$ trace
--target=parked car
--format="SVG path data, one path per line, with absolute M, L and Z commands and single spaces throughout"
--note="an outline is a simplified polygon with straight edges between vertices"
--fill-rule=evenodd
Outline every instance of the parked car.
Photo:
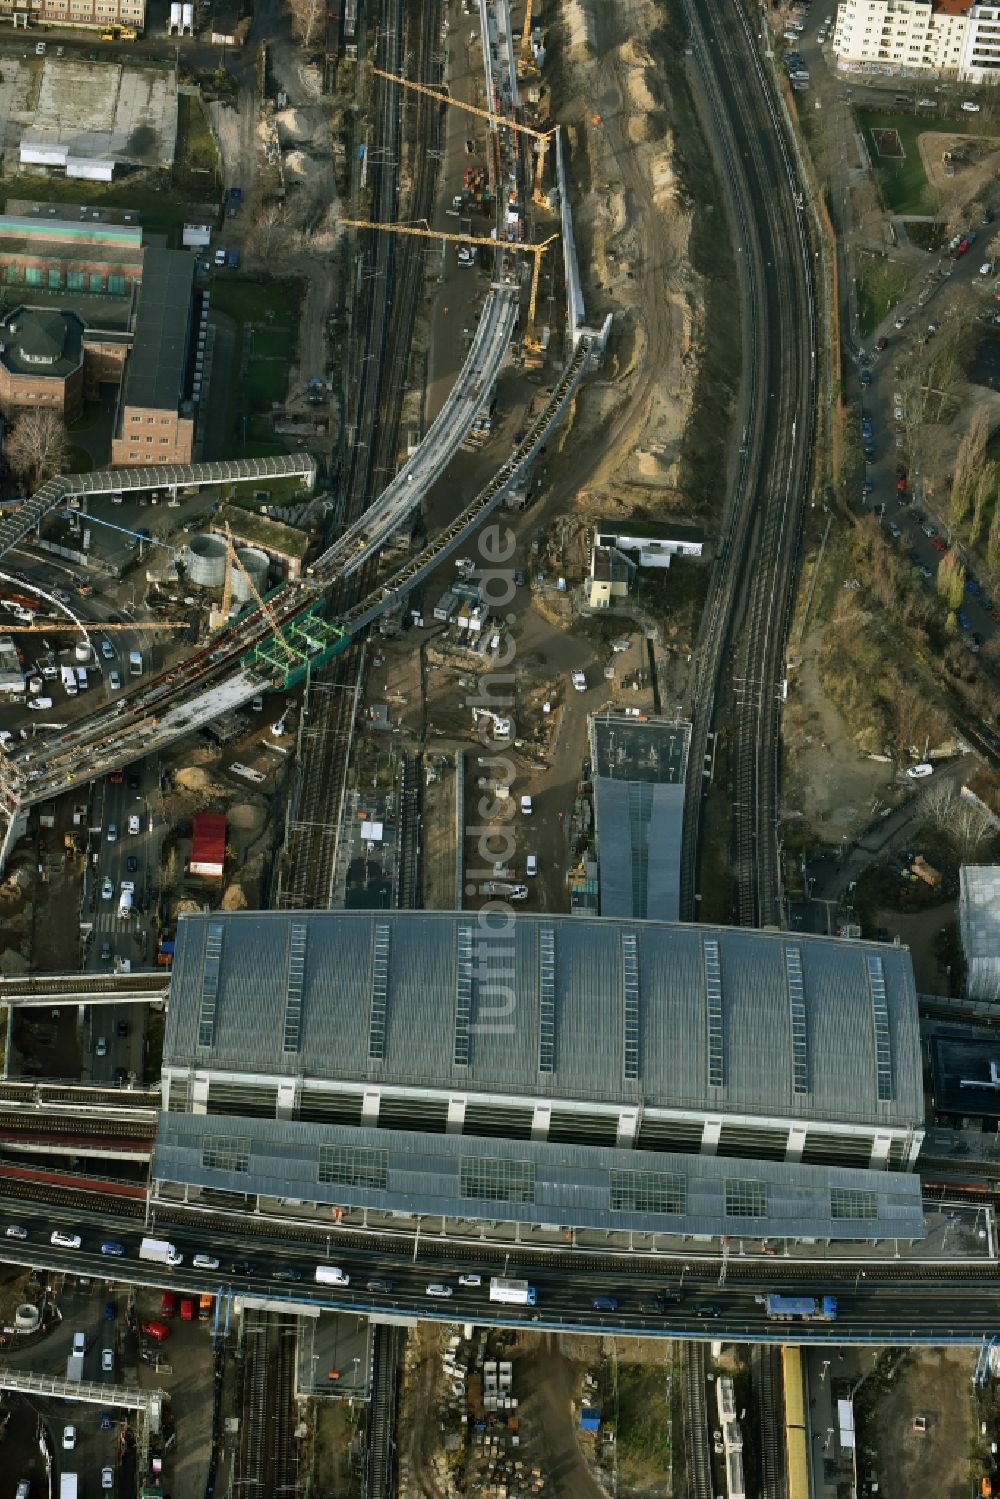
M 933 774 L 933 766 L 927 763 L 920 763 L 910 767 L 905 771 L 908 778 L 915 780 L 927 778 Z
M 164 1341 L 170 1337 L 170 1328 L 168 1324 L 159 1320 L 153 1319 L 140 1322 L 140 1329 L 143 1335 L 157 1341 Z
M 980 112 L 980 105 L 973 101 L 963 101 L 961 104 L 961 109 L 968 113 L 976 113 Z

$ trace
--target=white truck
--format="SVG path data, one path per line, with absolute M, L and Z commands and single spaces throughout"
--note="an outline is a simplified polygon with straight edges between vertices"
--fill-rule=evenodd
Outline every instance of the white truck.
M 535 1306 L 537 1299 L 537 1289 L 524 1280 L 492 1277 L 490 1281 L 489 1300 L 494 1303 L 527 1306 Z
M 74 1381 L 79 1382 L 83 1379 L 84 1355 L 82 1352 L 74 1352 L 68 1359 L 67 1364 L 66 1377 L 68 1381 Z
M 146 1237 L 141 1242 L 139 1253 L 139 1259 L 167 1265 L 173 1267 L 183 1263 L 183 1255 L 178 1253 L 174 1246 L 167 1241 Z
M 77 683 L 75 673 L 73 667 L 63 666 L 60 669 L 60 676 L 62 685 L 68 696 L 73 696 L 77 695 Z
M 76 1474 L 68 1473 L 63 1473 L 60 1477 L 60 1482 L 59 1499 L 78 1499 L 78 1479 Z

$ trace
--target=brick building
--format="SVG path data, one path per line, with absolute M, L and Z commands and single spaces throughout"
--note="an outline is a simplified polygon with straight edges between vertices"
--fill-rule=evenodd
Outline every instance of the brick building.
M 18 410 L 46 407 L 57 410 L 67 422 L 74 420 L 82 411 L 84 396 L 84 348 L 85 326 L 83 320 L 73 312 L 23 306 L 15 309 L 0 324 L 0 410 L 5 414 Z
M 15 26 L 44 25 L 74 26 L 102 29 L 113 26 L 124 26 L 142 33 L 145 23 L 145 0 L 0 0 L 0 20 L 13 20 Z
M 194 261 L 189 253 L 152 248 L 145 250 L 142 290 L 118 405 L 111 459 L 113 465 L 191 462 L 194 436 L 194 409 L 191 394 L 193 367 L 191 330 L 194 283 Z

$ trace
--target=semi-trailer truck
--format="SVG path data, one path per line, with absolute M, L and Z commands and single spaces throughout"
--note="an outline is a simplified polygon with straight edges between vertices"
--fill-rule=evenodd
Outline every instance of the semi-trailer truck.
M 490 1281 L 489 1298 L 491 1302 L 514 1305 L 535 1306 L 537 1299 L 537 1289 L 524 1280 L 493 1277 Z
M 170 1242 L 152 1238 L 143 1238 L 139 1251 L 139 1259 L 167 1265 L 173 1267 L 182 1264 L 183 1257 Z
M 787 1296 L 771 1294 L 766 1296 L 758 1296 L 754 1299 L 765 1306 L 767 1316 L 772 1320 L 791 1321 L 835 1321 L 837 1316 L 837 1298 L 829 1295 L 818 1297 Z

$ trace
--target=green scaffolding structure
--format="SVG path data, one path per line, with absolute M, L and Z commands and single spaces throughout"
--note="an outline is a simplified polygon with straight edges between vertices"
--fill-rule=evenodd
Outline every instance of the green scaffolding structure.
M 317 604 L 282 627 L 280 635 L 272 634 L 252 648 L 243 659 L 242 666 L 280 683 L 284 690 L 291 689 L 303 680 L 307 672 L 317 670 L 350 645 L 351 637 L 344 627 L 335 621 L 326 619 L 320 612 L 321 606 Z

